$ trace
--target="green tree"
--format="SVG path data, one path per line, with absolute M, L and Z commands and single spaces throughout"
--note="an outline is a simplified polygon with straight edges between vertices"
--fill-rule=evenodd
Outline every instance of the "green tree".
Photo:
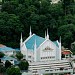
M 64 19 L 64 24 L 67 24 L 65 25 L 70 24 L 75 24 L 75 20 L 74 22 L 75 18 L 75 15 L 73 15 L 69 14 L 65 16 Z
M 17 44 L 16 41 L 16 39 L 18 43 L 19 43 L 20 35 L 21 32 L 23 32 L 23 28 L 24 28 L 22 24 L 19 19 L 19 16 L 17 16 L 14 14 L 9 14 L 6 12 L 1 12 L 0 15 L 0 32 L 1 32 L 0 36 L 2 36 L 0 40 L 1 43 L 6 44 L 8 45 L 6 46 L 19 47 L 19 44 Z M 12 37 L 11 38 L 11 36 L 12 36 Z M 12 40 L 13 40 L 13 41 L 12 42 Z M 7 42 L 8 42 L 8 43 L 7 44 Z
M 18 6 L 18 3 L 14 1 L 7 1 L 2 4 L 2 8 L 1 11 L 3 11 L 7 12 L 11 14 L 14 14 L 15 10 Z
M 74 0 L 60 0 L 62 1 L 62 5 L 64 10 L 65 15 L 68 14 L 72 14 L 73 12 Z
M 44 14 L 48 13 L 49 8 L 51 3 L 50 4 L 50 0 L 41 0 L 40 2 L 39 0 L 40 6 L 39 11 L 40 9 L 39 13 L 40 11 L 40 14 Z
M 4 57 L 5 54 L 2 52 L 0 52 L 0 61 L 1 63 L 1 58 Z
M 73 42 L 74 38 L 75 29 L 75 25 L 71 24 L 67 24 L 69 25 L 64 25 L 60 27 L 59 26 L 58 32 L 59 36 L 60 34 L 62 38 L 62 45 L 64 45 L 66 47 L 71 48 L 71 43 Z
M 19 68 L 11 67 L 9 67 L 6 71 L 7 75 L 21 75 L 20 70 Z
M 11 67 L 11 65 L 12 65 L 10 61 L 6 60 L 5 64 L 5 68 Z
M 75 12 L 75 1 L 73 0 L 60 0 L 62 1 L 56 4 L 51 4 L 50 1 L 52 0 L 39 0 L 41 1 L 37 0 L 2 0 L 3 2 L 0 14 L 0 33 L 1 39 L 0 37 L 0 42 L 7 45 L 8 46 L 15 47 L 19 47 L 20 34 L 22 31 L 24 36 L 23 39 L 25 39 L 29 36 L 28 32 L 29 34 L 29 28 L 31 24 L 33 32 L 39 35 L 44 37 L 44 32 L 47 28 L 49 29 L 50 39 L 53 40 L 53 41 L 58 39 L 60 33 L 61 35 L 62 32 L 62 36 L 64 36 L 62 40 L 63 45 L 66 45 L 64 46 L 69 47 L 71 42 L 73 42 L 75 39 L 71 37 L 75 37 L 74 36 L 74 31 L 71 30 L 65 33 L 63 30 L 61 33 L 60 32 L 61 30 L 60 29 L 61 27 L 68 26 L 70 24 L 74 24 L 75 26 L 75 14 L 74 16 Z M 67 41 L 71 38 L 70 43 Z M 68 40 L 67 39 L 68 37 Z
M 19 64 L 19 68 L 22 70 L 28 70 L 29 64 L 27 61 L 21 61 Z
M 5 54 L 2 52 L 0 52 L 0 58 L 4 57 Z
M 26 1 L 24 0 L 18 0 L 19 2 L 19 4 L 22 4 Z
M 6 72 L 6 68 L 4 66 L 0 64 L 0 73 L 4 74 Z
M 21 52 L 17 52 L 16 56 L 18 60 L 21 60 L 23 58 L 23 54 Z

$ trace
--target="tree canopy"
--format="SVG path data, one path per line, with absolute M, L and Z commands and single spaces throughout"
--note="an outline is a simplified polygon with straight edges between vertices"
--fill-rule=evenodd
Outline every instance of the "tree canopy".
M 19 68 L 11 67 L 9 67 L 6 71 L 7 75 L 21 75 L 20 70 Z
M 10 61 L 6 60 L 5 65 L 6 70 L 8 67 L 12 67 L 10 66 L 12 65 Z
M 62 1 L 56 4 L 50 4 L 51 0 L 3 0 L 2 6 L 0 14 L 0 34 L 1 38 L 0 39 L 0 43 L 5 44 L 8 46 L 15 47 L 19 47 L 20 34 L 22 31 L 23 35 L 23 39 L 25 40 L 29 35 L 29 29 L 30 25 L 32 28 L 32 32 L 33 32 L 39 35 L 40 36 L 44 37 L 44 33 L 47 28 L 48 28 L 50 37 L 51 40 L 56 41 L 54 40 L 59 40 L 60 35 L 62 39 L 62 45 L 63 45 L 68 48 L 70 48 L 71 43 L 75 41 L 74 36 L 75 38 L 75 29 L 74 31 L 75 25 L 75 1 L 73 0 L 60 0 Z M 66 34 L 65 32 L 66 30 Z M 70 43 L 69 41 L 70 39 Z
M 17 52 L 16 55 L 17 59 L 20 60 L 23 58 L 23 54 L 21 52 Z
M 0 52 L 0 58 L 4 57 L 4 53 Z
M 27 61 L 21 61 L 19 64 L 19 68 L 22 70 L 28 70 L 29 64 Z

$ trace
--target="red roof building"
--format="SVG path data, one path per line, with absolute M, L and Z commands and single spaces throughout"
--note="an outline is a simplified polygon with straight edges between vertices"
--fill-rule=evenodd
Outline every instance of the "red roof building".
M 72 53 L 70 50 L 62 50 L 62 53 L 61 53 L 64 58 L 68 58 L 71 57 Z
M 1 44 L 0 43 L 0 47 L 5 47 L 5 45 Z
M 62 54 L 66 55 L 71 54 L 73 53 L 69 50 L 64 50 L 63 49 Z

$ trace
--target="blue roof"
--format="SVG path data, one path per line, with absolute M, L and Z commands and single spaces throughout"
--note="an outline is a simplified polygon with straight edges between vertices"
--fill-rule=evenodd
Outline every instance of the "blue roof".
M 36 41 L 36 46 L 39 47 L 45 40 L 45 38 L 40 37 L 35 34 L 29 39 L 29 40 L 25 42 L 27 49 L 33 50 L 34 49 L 35 39 Z
M 0 58 L 3 60 L 17 60 L 15 58 L 7 56 L 2 57 L 4 58 Z
M 20 48 L 16 48 L 15 51 L 20 51 Z
M 56 42 L 58 41 L 53 41 L 54 44 L 58 47 L 59 47 L 58 43 Z
M 8 51 L 15 50 L 13 48 L 4 46 L 5 47 L 0 47 L 0 51 Z

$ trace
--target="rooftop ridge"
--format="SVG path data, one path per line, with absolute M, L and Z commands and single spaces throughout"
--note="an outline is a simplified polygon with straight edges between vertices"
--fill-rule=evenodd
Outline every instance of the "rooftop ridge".
M 22 43 L 26 43 L 33 35 L 36 35 L 34 34 L 30 36 Z

